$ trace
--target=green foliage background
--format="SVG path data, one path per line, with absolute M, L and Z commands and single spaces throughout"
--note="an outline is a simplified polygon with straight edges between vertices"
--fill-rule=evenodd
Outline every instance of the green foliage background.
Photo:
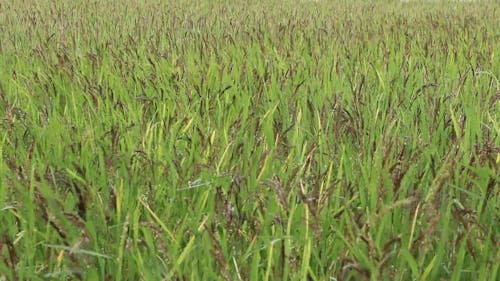
M 499 3 L 434 3 L 306 1 L 24 1 L 0 1 L 0 280 L 460 280 L 497 280 L 499 233 L 498 169 L 500 160 L 499 118 L 500 76 Z

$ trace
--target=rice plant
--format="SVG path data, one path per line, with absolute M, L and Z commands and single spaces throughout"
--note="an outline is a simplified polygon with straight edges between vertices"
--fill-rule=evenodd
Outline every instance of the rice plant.
M 0 0 L 0 280 L 493 280 L 498 280 L 500 231 L 499 218 L 500 7 L 499 2 L 357 1 L 224 1 L 103 0 L 99 1 Z

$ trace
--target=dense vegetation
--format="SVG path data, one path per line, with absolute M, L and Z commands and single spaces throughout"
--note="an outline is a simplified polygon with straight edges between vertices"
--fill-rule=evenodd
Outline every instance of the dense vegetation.
M 0 280 L 452 280 L 499 280 L 499 189 L 500 8 L 498 2 L 458 3 L 298 1 L 96 1 L 0 0 Z

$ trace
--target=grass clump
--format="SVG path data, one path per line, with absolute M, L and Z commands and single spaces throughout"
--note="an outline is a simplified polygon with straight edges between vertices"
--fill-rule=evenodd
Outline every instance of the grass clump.
M 498 269 L 499 219 L 498 173 L 500 145 L 498 116 L 500 88 L 499 5 L 493 2 L 459 3 L 284 1 L 28 1 L 0 1 L 0 280 L 497 280 Z

